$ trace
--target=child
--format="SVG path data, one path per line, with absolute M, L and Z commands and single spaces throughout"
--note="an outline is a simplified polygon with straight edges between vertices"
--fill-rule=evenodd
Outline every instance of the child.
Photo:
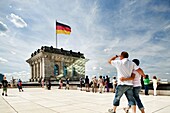
M 157 94 L 156 90 L 158 85 L 158 80 L 156 76 L 153 76 L 152 83 L 153 81 L 153 84 L 154 94 L 152 95 L 157 96 Z
M 22 81 L 19 79 L 18 84 L 18 88 L 20 93 L 22 91 L 23 93 L 22 85 Z
M 65 89 L 68 89 L 69 91 L 69 78 L 67 78 L 66 81 L 66 85 Z
M 7 92 L 8 82 L 6 79 L 6 77 L 5 75 L 2 81 L 3 93 L 2 94 L 4 97 L 4 93 L 5 91 L 5 96 L 7 96 Z

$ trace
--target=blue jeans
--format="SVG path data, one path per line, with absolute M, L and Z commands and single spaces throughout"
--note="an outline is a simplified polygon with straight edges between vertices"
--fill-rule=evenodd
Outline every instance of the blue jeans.
M 148 85 L 144 85 L 145 91 L 145 95 L 148 95 L 149 94 L 148 91 L 149 90 Z
M 133 94 L 136 101 L 137 105 L 139 109 L 143 109 L 144 107 L 140 99 L 139 94 L 141 90 L 141 87 L 133 87 Z
M 109 83 L 106 84 L 107 92 L 109 92 Z
M 140 86 L 138 87 L 133 87 L 133 95 L 136 101 L 137 105 L 139 109 L 143 109 L 144 107 L 141 101 L 139 95 L 140 90 L 141 92 L 141 87 Z M 125 94 L 128 99 L 126 92 Z M 129 105 L 130 107 L 130 104 Z
M 131 105 L 136 105 L 135 100 L 133 96 L 133 86 L 123 85 L 118 85 L 116 88 L 115 96 L 113 101 L 113 105 L 115 106 L 119 106 L 120 100 L 120 99 L 125 92 L 126 94 L 128 99 L 128 103 Z

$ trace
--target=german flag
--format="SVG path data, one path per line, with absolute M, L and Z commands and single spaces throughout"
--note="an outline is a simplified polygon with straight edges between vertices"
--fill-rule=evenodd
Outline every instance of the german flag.
M 56 34 L 63 34 L 70 35 L 71 31 L 71 27 L 67 25 L 57 22 L 56 23 Z

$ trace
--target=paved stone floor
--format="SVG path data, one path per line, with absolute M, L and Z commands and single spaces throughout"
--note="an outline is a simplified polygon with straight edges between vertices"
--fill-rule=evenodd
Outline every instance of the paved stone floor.
M 0 113 L 107 113 L 107 109 L 112 108 L 112 102 L 114 95 L 114 93 L 103 93 L 103 94 L 88 92 L 76 90 L 71 90 L 57 89 L 57 87 L 52 87 L 52 90 L 48 90 L 40 88 L 26 88 L 25 87 L 24 92 L 20 92 L 19 93 L 17 89 L 8 89 L 8 95 L 7 97 L 3 96 L 0 96 Z M 156 96 L 148 95 L 150 96 L 141 95 L 141 98 L 144 104 L 146 113 L 169 113 L 170 111 L 170 96 Z M 120 105 L 117 110 L 117 113 L 125 113 L 122 109 L 123 107 L 127 105 L 127 101 L 124 95 L 121 100 Z M 138 109 L 137 108 L 137 113 L 140 113 Z M 0 92 L 2 92 L 2 88 L 1 90 Z

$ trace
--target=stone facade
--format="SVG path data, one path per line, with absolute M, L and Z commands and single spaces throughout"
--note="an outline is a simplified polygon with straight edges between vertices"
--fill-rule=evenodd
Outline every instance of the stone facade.
M 85 63 L 89 60 L 85 59 L 84 54 L 83 54 L 79 52 L 73 52 L 72 50 L 68 51 L 67 50 L 63 50 L 63 48 L 59 49 L 51 47 L 43 46 L 39 49 L 30 55 L 32 57 L 25 61 L 28 63 L 29 63 L 31 70 L 31 76 L 30 81 L 38 81 L 43 78 L 43 79 L 47 79 L 51 78 L 56 79 L 64 78 L 68 78 L 71 80 L 77 81 L 78 80 L 82 77 L 84 78 L 85 74 Z

